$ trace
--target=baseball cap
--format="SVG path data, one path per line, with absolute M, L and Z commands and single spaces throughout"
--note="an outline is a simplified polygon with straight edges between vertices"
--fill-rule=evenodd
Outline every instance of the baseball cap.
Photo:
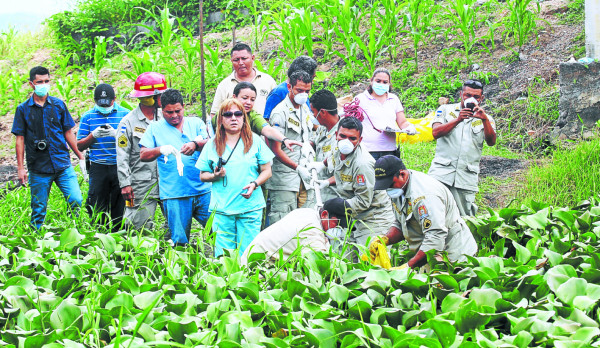
M 353 214 L 352 209 L 348 203 L 344 199 L 337 197 L 332 199 L 325 201 L 322 209 L 328 211 L 329 215 L 338 218 L 340 221 L 339 225 L 344 228 L 347 228 L 351 221 L 352 220 L 351 215 Z
M 94 93 L 94 98 L 97 105 L 105 107 L 110 105 L 115 98 L 115 94 L 114 90 L 112 86 L 108 84 L 102 83 L 97 86 Z
M 400 170 L 405 170 L 406 167 L 400 158 L 392 155 L 381 156 L 376 162 L 375 165 L 375 190 L 384 190 L 392 186 L 393 178 Z

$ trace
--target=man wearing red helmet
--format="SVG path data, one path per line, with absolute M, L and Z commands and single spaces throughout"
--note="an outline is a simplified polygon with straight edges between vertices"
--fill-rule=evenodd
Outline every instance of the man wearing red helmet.
M 139 106 L 124 117 L 117 128 L 116 143 L 117 154 L 118 176 L 122 194 L 126 201 L 126 206 L 123 220 L 137 229 L 153 227 L 153 219 L 159 198 L 158 177 L 156 161 L 144 162 L 140 161 L 140 148 L 139 143 L 146 130 L 151 123 L 163 119 L 159 95 L 167 89 L 165 77 L 161 74 L 154 72 L 146 72 L 138 76 L 135 82 L 134 90 L 130 93 L 130 98 L 139 98 Z

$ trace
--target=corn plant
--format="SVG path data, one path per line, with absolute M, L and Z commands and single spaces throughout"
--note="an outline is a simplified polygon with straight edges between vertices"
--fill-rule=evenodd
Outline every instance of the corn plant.
M 316 1 L 314 5 L 315 10 L 320 14 L 319 18 L 321 27 L 323 31 L 321 41 L 325 47 L 324 58 L 329 59 L 333 53 L 334 49 L 335 40 L 334 39 L 335 31 L 334 29 L 336 25 L 337 27 L 336 18 L 338 14 L 337 10 L 340 3 L 321 0 L 322 1 Z
M 0 56 L 4 56 L 4 57 L 8 56 L 14 41 L 18 34 L 18 32 L 14 26 L 10 26 L 7 30 L 0 33 Z
M 262 15 L 261 4 L 263 3 L 259 0 L 229 0 L 226 7 L 227 9 L 240 8 L 245 8 L 249 11 L 252 18 L 253 29 L 254 35 L 254 47 L 258 52 L 260 43 L 264 40 L 264 32 L 258 28 L 261 21 Z
M 148 35 L 156 42 L 158 43 L 161 52 L 164 57 L 170 57 L 177 48 L 177 47 L 174 43 L 176 40 L 176 34 L 178 30 L 175 25 L 176 20 L 179 22 L 177 18 L 171 16 L 169 9 L 166 5 L 164 8 L 159 11 L 159 15 L 157 15 L 153 12 L 147 9 L 138 7 L 140 9 L 146 12 L 151 19 L 152 17 L 158 25 L 158 29 L 148 25 L 142 24 L 136 24 L 148 29 Z
M 287 65 L 285 61 L 276 62 L 276 59 L 271 59 L 267 64 L 263 65 L 259 60 L 255 60 L 255 64 L 257 69 L 261 71 L 265 72 L 275 79 L 275 81 L 282 81 L 286 79 L 287 69 Z
M 360 49 L 355 39 L 360 33 L 360 19 L 363 15 L 362 10 L 365 6 L 369 6 L 363 1 L 353 5 L 353 1 L 349 0 L 345 0 L 344 3 L 337 3 L 337 26 L 334 27 L 334 31 L 339 41 L 341 41 L 346 50 L 345 54 L 337 50 L 333 53 L 341 58 L 348 64 L 356 63 L 361 64 L 357 58 Z
M 141 73 L 155 71 L 159 71 L 159 66 L 161 66 L 161 62 L 162 56 L 159 52 L 152 54 L 148 50 L 142 51 L 140 55 L 134 52 L 127 51 L 123 46 L 119 45 L 120 48 L 131 61 L 132 65 L 133 71 L 129 70 L 122 70 L 122 73 L 126 75 L 130 80 L 135 81 L 136 79 Z
M 107 48 L 108 40 L 103 36 L 99 36 L 95 38 L 94 64 L 93 72 L 94 74 L 94 81 L 97 85 L 99 82 L 100 71 L 106 66 L 109 61 L 106 57 L 107 55 Z
M 398 37 L 400 33 L 402 19 L 401 13 L 406 4 L 402 2 L 393 0 L 379 0 L 378 5 L 383 9 L 373 9 L 373 14 L 377 16 L 379 22 L 382 27 L 384 26 L 388 28 L 386 32 L 386 40 L 388 43 L 388 52 L 392 61 L 395 61 L 397 56 L 398 41 Z
M 23 90 L 23 83 L 26 79 L 25 76 L 19 75 L 15 70 L 10 73 L 9 83 L 11 87 L 10 99 L 12 99 L 14 103 L 19 103 L 29 94 L 29 90 Z
M 463 49 L 467 65 L 471 63 L 470 55 L 474 46 L 478 43 L 479 40 L 476 36 L 476 30 L 484 20 L 478 16 L 478 8 L 475 6 L 476 0 L 457 0 L 448 3 L 447 7 L 444 7 L 446 19 L 455 25 L 450 29 L 454 31 L 463 45 Z
M 184 64 L 178 64 L 180 70 L 183 76 L 182 90 L 188 99 L 186 103 L 191 104 L 198 77 L 200 77 L 200 69 L 197 68 L 200 58 L 201 47 L 199 41 L 192 38 L 184 37 L 179 38 L 180 46 L 183 52 L 183 56 Z
M 66 75 L 64 78 L 58 78 L 56 81 L 56 86 L 63 100 L 68 103 L 72 99 L 81 79 L 81 76 L 76 74 Z
M 506 28 L 504 32 L 504 37 L 512 36 L 516 45 L 518 46 L 518 53 L 520 53 L 524 44 L 526 44 L 530 37 L 537 33 L 537 21 L 542 19 L 537 16 L 540 12 L 540 4 L 535 2 L 537 9 L 536 14 L 528 8 L 532 0 L 508 0 L 506 4 L 509 10 L 509 16 L 505 17 L 504 23 Z
M 293 7 L 287 4 L 281 3 L 279 5 L 275 5 L 270 9 L 263 12 L 263 14 L 268 22 L 272 22 L 270 26 L 267 30 L 268 35 L 280 40 L 284 49 L 286 50 L 286 54 L 291 57 L 298 55 L 301 50 L 302 43 L 301 42 L 298 35 L 296 35 L 296 28 L 291 26 L 289 23 L 289 18 L 293 16 Z
M 429 34 L 435 30 L 432 26 L 433 20 L 439 9 L 439 6 L 435 4 L 435 0 L 408 0 L 407 5 L 407 10 L 404 19 L 408 28 L 408 32 L 413 42 L 413 46 L 416 70 L 418 73 L 418 51 L 419 43 L 424 43 L 427 41 Z
M 389 48 L 389 42 L 386 34 L 389 30 L 388 23 L 381 23 L 382 27 L 380 29 L 377 25 L 378 20 L 375 15 L 371 15 L 369 28 L 362 34 L 354 32 L 350 32 L 350 37 L 345 39 L 345 42 L 350 42 L 350 52 L 348 52 L 344 61 L 351 62 L 361 65 L 370 71 L 375 69 L 378 58 L 386 52 Z M 361 52 L 364 57 L 364 60 L 359 60 L 356 53 Z M 339 54 L 341 57 L 345 57 L 343 55 Z

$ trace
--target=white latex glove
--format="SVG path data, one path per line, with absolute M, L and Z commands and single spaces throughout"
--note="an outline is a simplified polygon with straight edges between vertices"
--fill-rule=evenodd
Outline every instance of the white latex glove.
M 85 159 L 80 159 L 79 162 L 80 169 L 85 180 L 86 181 L 90 180 L 89 179 L 89 176 L 87 172 L 86 166 L 86 162 Z
M 298 165 L 300 166 L 297 166 L 296 171 L 299 175 L 303 181 L 309 183 L 311 180 L 311 176 L 310 172 L 307 167 L 302 166 Z
M 179 150 L 172 145 L 164 145 L 160 147 L 160 152 L 164 157 L 164 162 L 167 163 L 168 161 L 168 156 L 171 155 L 178 156 L 176 155 L 180 153 Z
M 407 127 L 402 130 L 406 132 L 406 134 L 411 135 L 415 135 L 417 132 L 416 128 L 411 122 Z
M 311 143 L 305 142 L 302 145 L 301 152 L 301 156 L 305 158 L 312 160 L 310 161 L 314 160 L 315 155 L 315 151 L 310 144 Z
M 317 173 L 318 173 L 324 170 L 325 168 L 325 164 L 322 162 L 311 162 L 307 164 L 307 167 L 310 172 L 312 169 L 316 169 Z
M 316 179 L 315 184 L 318 185 L 321 190 L 329 186 L 330 186 L 329 180 L 328 179 L 325 179 L 321 180 L 317 180 Z
M 97 139 L 99 138 L 113 136 L 113 138 L 115 134 L 115 130 L 112 127 L 105 129 L 100 126 L 98 127 L 92 131 L 92 136 Z M 110 130 L 110 129 L 112 129 L 112 134 Z
M 176 158 L 177 168 L 179 176 L 183 176 L 183 173 L 184 165 L 181 158 L 181 153 L 179 152 L 178 151 L 175 155 Z M 166 157 L 165 158 L 166 160 Z
M 106 131 L 108 135 L 107 136 L 111 137 L 115 137 L 116 135 L 116 131 L 112 126 L 107 124 L 108 128 L 104 130 Z

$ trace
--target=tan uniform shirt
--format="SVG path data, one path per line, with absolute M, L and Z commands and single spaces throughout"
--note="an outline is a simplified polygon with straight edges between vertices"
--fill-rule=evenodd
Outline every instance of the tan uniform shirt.
M 365 226 L 357 226 L 357 230 L 353 235 L 358 238 L 363 235 L 373 234 L 382 234 L 379 232 L 385 232 L 392 223 L 393 217 L 391 202 L 385 191 L 374 191 L 375 179 L 374 165 L 375 160 L 360 143 L 355 151 L 348 156 L 343 162 L 341 159 L 341 154 L 337 148 L 333 152 L 332 158 L 330 157 L 336 183 L 335 190 L 341 198 L 345 199 L 352 209 L 354 213 L 353 218 L 362 222 Z
M 333 150 L 337 148 L 337 142 L 335 134 L 338 128 L 339 122 L 328 132 L 326 126 L 319 126 L 315 132 L 314 140 L 316 151 L 316 162 L 322 162 L 333 155 Z M 332 198 L 339 197 L 332 187 L 328 187 L 320 190 L 322 201 L 324 202 Z M 327 168 L 318 174 L 318 179 L 327 179 L 333 176 L 333 171 Z
M 311 113 L 306 104 L 301 105 L 299 109 L 295 109 L 288 96 L 283 101 L 277 105 L 271 114 L 269 121 L 271 125 L 289 139 L 304 142 L 308 142 L 311 137 L 312 122 L 310 120 Z M 266 188 L 270 190 L 278 190 L 298 192 L 300 187 L 300 178 L 296 171 L 283 164 L 278 158 L 274 158 L 272 168 L 272 176 L 266 183 Z M 294 162 L 298 163 L 302 155 L 301 151 L 297 149 L 291 153 L 285 146 L 283 150 Z
M 444 136 L 437 139 L 436 153 L 428 173 L 429 175 L 450 186 L 462 189 L 474 191 L 478 191 L 478 184 L 479 164 L 484 141 L 485 137 L 483 127 L 483 120 L 475 118 L 470 118 L 459 123 L 451 132 Z M 456 104 L 443 105 L 437 110 L 434 118 L 431 124 L 440 123 L 444 124 L 458 117 L 460 110 L 460 103 Z M 495 131 L 495 123 L 492 117 L 488 116 L 491 124 Z
M 248 256 L 252 253 L 266 253 L 267 260 L 270 259 L 279 260 L 279 250 L 283 251 L 283 256 L 287 258 L 297 249 L 299 244 L 302 248 L 301 253 L 304 254 L 312 250 L 316 251 L 327 252 L 329 249 L 329 241 L 323 232 L 319 214 L 315 209 L 305 208 L 301 208 L 293 211 L 288 214 L 280 220 L 259 233 L 245 251 L 241 259 L 241 264 L 247 264 L 248 260 Z
M 158 177 L 156 161 L 148 162 L 142 162 L 140 159 L 140 148 L 139 143 L 151 121 L 146 118 L 139 107 L 137 107 L 124 117 L 117 128 L 116 143 L 118 177 L 121 188 L 128 186 L 132 186 L 135 198 L 135 204 L 139 204 L 148 192 L 148 197 L 159 199 Z M 162 119 L 162 111 L 159 109 L 157 113 L 156 120 Z
M 410 178 L 405 190 L 405 199 L 397 198 L 392 200 L 396 220 L 393 225 L 400 229 L 409 245 L 409 249 L 415 253 L 420 250 L 425 252 L 432 249 L 439 251 L 446 251 L 450 261 L 463 261 L 467 259 L 464 255 L 474 256 L 478 250 L 475 239 L 461 216 L 453 197 L 449 190 L 441 183 L 435 179 L 423 173 L 410 170 Z
M 267 96 L 277 85 L 274 79 L 269 75 L 254 68 L 256 75 L 254 79 L 251 82 L 257 90 L 257 95 L 253 109 L 255 111 L 261 115 L 263 115 L 266 103 Z M 233 92 L 236 85 L 241 81 L 237 79 L 234 71 L 230 75 L 220 82 L 216 90 L 215 95 L 211 109 L 210 114 L 217 114 L 222 102 L 227 99 L 233 97 Z

